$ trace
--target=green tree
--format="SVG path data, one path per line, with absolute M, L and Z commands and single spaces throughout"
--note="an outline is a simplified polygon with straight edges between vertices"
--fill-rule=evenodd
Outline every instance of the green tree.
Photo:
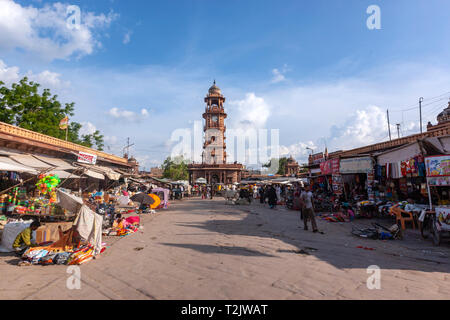
M 285 157 L 281 157 L 283 158 L 279 158 L 278 161 L 278 170 L 276 174 L 280 175 L 284 175 L 285 173 L 286 164 L 288 159 Z M 272 161 L 274 161 L 278 159 L 271 159 L 267 164 L 263 164 L 262 166 L 267 168 L 271 167 Z
M 163 173 L 163 177 L 166 178 L 173 180 L 188 180 L 189 176 L 188 171 L 188 167 L 186 161 L 181 157 L 172 158 L 168 156 L 162 165 Z
M 63 105 L 57 100 L 58 96 L 51 94 L 49 89 L 44 89 L 41 95 L 39 91 L 40 84 L 29 80 L 26 76 L 17 83 L 12 84 L 10 88 L 6 87 L 0 80 L 0 121 L 61 139 L 65 139 L 66 131 L 59 128 L 60 121 L 67 116 L 74 116 L 74 103 L 66 103 Z M 71 122 L 68 129 L 68 141 L 91 147 L 95 145 L 98 150 L 103 150 L 103 137 L 98 130 L 92 134 L 79 136 L 80 124 L 76 122 Z

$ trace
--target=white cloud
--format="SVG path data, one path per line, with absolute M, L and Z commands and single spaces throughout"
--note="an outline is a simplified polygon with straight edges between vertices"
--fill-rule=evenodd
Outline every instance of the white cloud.
M 124 120 L 128 122 L 139 122 L 143 119 L 148 117 L 149 113 L 146 109 L 141 109 L 140 113 L 137 113 L 133 111 L 123 110 L 121 110 L 117 108 L 111 108 L 107 113 L 107 114 L 116 119 Z
M 270 125 L 275 128 L 280 128 L 280 140 L 283 145 L 289 145 L 294 144 L 298 141 L 307 141 L 311 140 L 320 147 L 317 151 L 324 151 L 323 139 L 326 139 L 329 153 L 343 148 L 350 149 L 389 139 L 386 115 L 386 109 L 389 109 L 392 139 L 397 137 L 396 122 L 401 124 L 401 136 L 419 132 L 419 119 L 418 100 L 421 95 L 425 98 L 424 105 L 430 102 L 431 98 L 449 91 L 450 75 L 448 66 L 435 66 L 403 63 L 391 65 L 373 70 L 367 70 L 358 76 L 345 78 L 324 80 L 302 84 L 293 84 L 268 90 L 260 96 L 272 107 L 273 112 L 270 116 Z M 430 121 L 435 124 L 437 115 L 447 104 L 445 99 L 434 104 L 423 107 L 423 130 L 426 130 L 426 123 Z M 403 109 L 412 109 L 402 112 Z
M 247 93 L 244 100 L 231 101 L 229 102 L 230 118 L 231 127 L 234 129 L 264 128 L 268 119 L 270 115 L 271 109 L 270 107 L 263 98 L 257 96 L 253 93 Z
M 130 31 L 128 32 L 124 35 L 123 42 L 123 44 L 128 44 L 130 42 L 131 38 L 131 36 L 132 32 Z
M 350 115 L 344 123 L 338 126 L 332 126 L 330 132 L 331 134 L 328 140 L 331 146 L 335 149 L 350 149 L 354 147 L 376 143 L 388 139 L 388 131 L 386 113 L 377 106 L 370 106 L 362 110 L 358 110 Z
M 277 69 L 276 68 L 272 70 L 273 77 L 271 82 L 274 83 L 276 83 L 281 82 L 286 80 L 285 76 Z
M 286 79 L 285 74 L 290 70 L 286 64 L 285 63 L 281 70 L 280 70 L 277 68 L 272 69 L 272 73 L 273 77 L 271 81 L 271 83 L 277 83 L 281 82 L 286 81 Z
M 20 80 L 19 69 L 18 67 L 8 67 L 1 59 L 0 61 L 0 81 L 1 81 L 8 85 L 17 81 Z
M 0 58 L 0 81 L 3 81 L 9 87 L 12 83 L 16 83 L 24 77 L 26 76 L 31 81 L 36 82 L 40 84 L 42 89 L 45 88 L 54 89 L 52 90 L 66 89 L 70 87 L 70 82 L 68 81 L 61 80 L 61 74 L 45 70 L 39 73 L 35 74 L 31 71 L 29 71 L 25 74 L 21 74 L 19 68 L 15 66 L 9 67 Z
M 95 125 L 94 125 L 90 122 L 82 122 L 81 124 L 82 126 L 79 131 L 80 135 L 86 135 L 93 134 L 97 129 Z
M 61 75 L 61 74 L 46 70 L 38 74 L 34 74 L 30 71 L 26 74 L 29 79 L 41 84 L 41 87 L 45 88 L 60 89 L 68 88 L 70 86 L 70 82 L 68 81 L 64 81 L 60 79 Z
M 31 54 L 35 54 L 44 59 L 50 60 L 59 59 L 67 59 L 75 55 L 79 57 L 85 55 L 91 54 L 96 47 L 102 46 L 97 38 L 96 31 L 101 28 L 109 26 L 112 21 L 117 18 L 117 15 L 111 12 L 107 15 L 103 14 L 97 15 L 91 12 L 81 12 L 81 22 L 79 28 L 68 28 L 66 22 L 68 16 L 66 10 L 69 5 L 57 2 L 52 5 L 47 4 L 41 8 L 37 8 L 31 6 L 24 7 L 12 0 L 0 0 L 0 48 L 8 50 L 22 49 Z
M 307 141 L 306 143 L 300 142 L 295 143 L 287 146 L 283 145 L 280 145 L 279 152 L 281 157 L 287 157 L 291 156 L 296 159 L 303 163 L 306 162 L 311 151 L 306 148 L 310 148 L 314 150 L 318 148 L 317 147 L 312 141 Z

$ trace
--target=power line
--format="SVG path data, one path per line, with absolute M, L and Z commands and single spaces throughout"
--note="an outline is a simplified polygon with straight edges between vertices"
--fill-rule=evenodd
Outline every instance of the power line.
M 417 103 L 408 107 L 405 107 L 405 109 L 392 109 L 389 111 L 394 112 L 401 112 L 413 110 L 417 108 Z M 424 99 L 424 101 L 430 101 L 439 98 L 445 95 L 450 94 L 450 91 L 447 92 L 431 98 Z M 444 99 L 447 99 L 447 97 L 445 97 L 433 102 L 432 103 L 433 103 Z M 431 104 L 431 101 L 430 103 L 421 106 L 423 107 Z

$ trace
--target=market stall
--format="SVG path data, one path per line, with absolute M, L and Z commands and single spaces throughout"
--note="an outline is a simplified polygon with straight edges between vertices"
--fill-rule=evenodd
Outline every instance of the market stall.
M 435 245 L 439 245 L 443 236 L 450 236 L 450 155 L 442 155 L 440 156 L 434 156 L 426 157 L 425 160 L 427 180 L 427 185 L 429 201 L 429 207 L 431 215 L 431 220 L 432 224 L 431 229 L 433 236 L 433 241 Z M 425 213 L 420 218 L 423 222 Z

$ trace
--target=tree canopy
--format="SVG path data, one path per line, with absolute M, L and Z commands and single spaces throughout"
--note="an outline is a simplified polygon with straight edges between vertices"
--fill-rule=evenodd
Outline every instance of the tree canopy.
M 62 105 L 58 100 L 58 96 L 51 94 L 49 89 L 44 89 L 42 93 L 39 92 L 40 84 L 29 80 L 25 77 L 17 83 L 13 83 L 10 88 L 6 86 L 0 80 L 0 121 L 61 139 L 65 140 L 66 130 L 60 130 L 59 125 L 60 121 L 67 116 L 70 117 L 74 115 L 74 102 Z M 104 145 L 103 137 L 98 130 L 92 134 L 80 135 L 81 124 L 71 121 L 68 130 L 68 141 L 90 147 L 94 147 L 101 151 Z
M 275 173 L 279 175 L 285 175 L 286 165 L 288 158 L 284 157 L 277 159 L 271 159 L 267 164 L 263 164 L 263 168 L 264 167 L 268 168 L 271 167 L 272 161 L 278 160 L 278 171 Z
M 166 178 L 173 180 L 188 180 L 189 178 L 188 168 L 187 163 L 183 158 L 184 157 L 177 157 L 175 158 L 167 157 L 163 164 L 162 165 L 163 173 L 163 177 Z

